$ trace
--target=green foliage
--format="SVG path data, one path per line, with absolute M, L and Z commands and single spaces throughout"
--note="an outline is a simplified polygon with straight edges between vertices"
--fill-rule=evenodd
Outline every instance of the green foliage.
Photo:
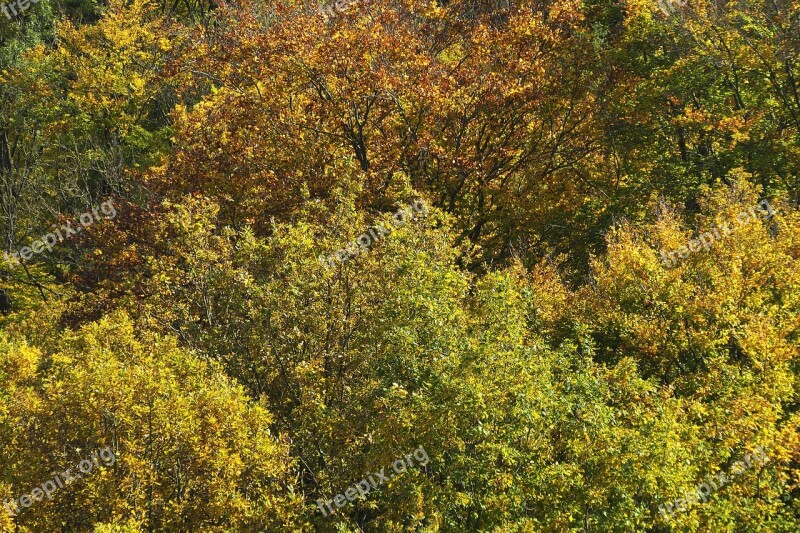
M 173 341 L 156 337 L 136 338 L 132 323 L 122 315 L 114 315 L 75 333 L 65 333 L 54 348 L 44 352 L 23 343 L 4 340 L 2 348 L 3 385 L 6 409 L 3 415 L 4 479 L 12 496 L 27 491 L 30 487 L 52 478 L 51 471 L 77 463 L 92 451 L 110 446 L 117 458 L 113 466 L 95 471 L 19 514 L 14 521 L 25 530 L 37 531 L 51 526 L 64 530 L 84 530 L 107 521 L 138 523 L 143 529 L 178 530 L 188 523 L 209 531 L 290 528 L 296 518 L 297 500 L 292 494 L 292 465 L 283 442 L 269 432 L 271 417 L 263 406 L 249 403 L 241 390 L 211 365 L 178 348 Z

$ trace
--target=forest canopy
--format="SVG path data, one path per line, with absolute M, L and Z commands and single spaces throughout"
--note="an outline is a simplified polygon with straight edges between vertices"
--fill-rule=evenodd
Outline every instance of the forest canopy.
M 579 532 L 798 532 L 800 526 L 800 5 L 797 0 L 379 0 L 234 0 L 0 0 L 0 365 L 0 531 L 19 532 Z

